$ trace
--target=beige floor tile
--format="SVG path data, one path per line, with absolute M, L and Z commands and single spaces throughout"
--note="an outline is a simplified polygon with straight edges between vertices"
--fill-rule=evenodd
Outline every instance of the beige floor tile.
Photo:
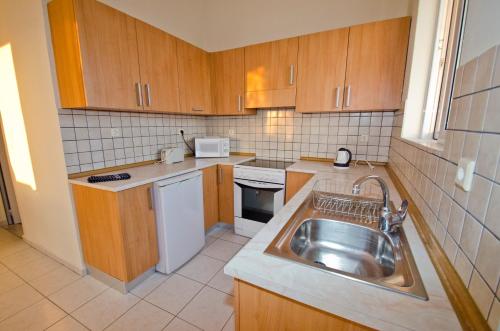
M 149 331 L 162 330 L 174 317 L 174 316 L 151 304 L 145 301 L 141 301 L 133 307 L 107 328 L 106 331 Z
M 219 239 L 213 243 L 206 248 L 202 250 L 201 254 L 205 255 L 224 261 L 228 261 L 241 249 L 241 245 L 230 242 L 223 240 Z
M 218 239 L 217 237 L 209 236 L 211 235 L 206 235 L 205 238 L 205 246 L 203 247 L 207 247 Z
M 47 329 L 47 331 L 84 331 L 89 330 L 80 323 L 69 315 L 67 315 L 67 316 L 56 323 Z
M 234 313 L 229 320 L 228 320 L 226 324 L 222 330 L 223 331 L 235 331 L 235 322 Z
M 43 300 L 23 310 L 0 323 L 0 330 L 8 330 L 13 331 L 17 330 L 21 331 L 36 330 L 43 330 L 64 317 L 66 313 L 48 300 L 44 298 Z
M 79 279 L 57 292 L 48 297 L 66 312 L 70 313 L 86 302 L 90 300 L 108 288 L 107 286 L 89 276 L 86 276 Z
M 238 235 L 231 231 L 227 231 L 229 232 L 222 233 L 224 234 L 219 238 L 225 240 L 242 245 L 246 244 L 249 240 L 249 238 L 242 236 Z
M 208 331 L 215 330 L 219 331 L 223 328 L 233 312 L 233 297 L 209 287 L 205 287 L 178 315 L 181 319 L 185 320 L 194 325 Z
M 52 271 L 51 271 L 44 275 L 33 280 L 29 281 L 29 283 L 44 295 L 47 296 L 61 289 L 80 278 L 81 276 L 72 271 L 64 266 L 62 265 Z
M 163 283 L 170 276 L 156 272 L 153 274 L 133 289 L 132 288 L 131 293 L 142 298 L 146 296 L 153 290 Z
M 44 256 L 43 254 L 36 250 L 28 246 L 27 248 L 6 256 L 0 257 L 0 261 L 7 267 L 13 270 L 29 264 L 35 260 L 40 258 Z
M 174 274 L 162 284 L 148 295 L 145 300 L 175 315 L 199 292 L 203 285 L 199 283 L 176 274 Z
M 6 292 L 22 285 L 26 283 L 23 280 L 13 273 L 7 270 L 4 272 L 0 273 L 0 294 L 2 294 Z
M 76 310 L 76 311 L 71 314 L 76 319 L 91 330 L 102 330 L 112 323 L 112 322 L 123 314 L 140 300 L 132 294 L 127 294 L 125 295 L 113 289 L 110 288 L 105 291 Z
M 29 264 L 17 268 L 12 270 L 15 272 L 22 278 L 27 281 L 36 279 L 58 268 L 63 265 L 48 257 L 44 256 L 40 258 L 33 261 Z
M 175 273 L 177 273 L 189 278 L 206 284 L 217 272 L 219 270 L 224 266 L 224 262 L 204 255 L 197 255 L 190 261 L 180 269 Z
M 174 318 L 174 320 L 163 330 L 168 331 L 196 331 L 200 330 L 200 329 L 178 318 Z
M 0 259 L 4 258 L 13 254 L 18 253 L 24 250 L 31 248 L 28 244 L 21 240 L 14 240 L 16 241 L 8 242 L 2 242 L 0 245 Z
M 234 294 L 233 283 L 233 279 L 232 277 L 225 274 L 223 269 L 222 269 L 209 281 L 208 285 L 219 290 L 228 294 L 232 295 Z
M 207 234 L 209 236 L 211 236 L 217 238 L 221 237 L 225 232 L 230 231 L 226 228 L 222 227 L 217 226 L 219 227 L 212 228 Z
M 29 285 L 23 285 L 0 295 L 0 321 L 4 320 L 5 318 L 9 317 L 43 299 L 43 297 Z

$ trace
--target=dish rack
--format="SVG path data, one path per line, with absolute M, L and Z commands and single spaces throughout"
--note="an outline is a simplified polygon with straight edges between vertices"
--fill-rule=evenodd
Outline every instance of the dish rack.
M 339 185 L 343 185 L 340 182 L 329 179 L 320 179 L 315 184 L 313 188 L 313 206 L 315 210 L 327 214 L 345 215 L 350 217 L 361 223 L 370 224 L 379 221 L 380 210 L 383 206 L 382 201 L 377 199 L 363 197 L 359 197 L 350 195 L 335 193 L 333 192 L 339 192 Z

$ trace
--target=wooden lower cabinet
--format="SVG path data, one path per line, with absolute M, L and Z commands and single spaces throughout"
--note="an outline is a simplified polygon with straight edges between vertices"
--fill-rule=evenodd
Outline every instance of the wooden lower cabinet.
M 230 224 L 234 224 L 234 194 L 233 171 L 233 165 L 218 165 L 218 181 L 219 213 L 219 217 L 220 221 L 226 223 Z
M 204 210 L 204 217 L 205 231 L 219 222 L 219 213 L 218 178 L 218 167 L 219 166 L 215 165 L 208 168 L 203 169 L 203 188 Z
M 130 282 L 157 264 L 159 257 L 158 253 L 157 232 L 152 197 L 152 184 L 148 184 L 118 192 L 114 192 L 92 188 L 80 185 L 73 185 L 73 192 L 79 227 L 81 241 L 86 264 L 99 270 L 123 282 Z
M 309 306 L 274 293 L 255 286 L 235 278 L 234 284 L 235 292 L 235 318 L 236 330 L 243 331 L 253 331 L 257 330 L 262 331 L 319 331 L 337 331 L 372 330 L 372 329 L 354 322 Z
M 289 201 L 314 175 L 310 173 L 303 173 L 297 172 L 287 171 L 286 176 L 285 199 L 285 203 Z

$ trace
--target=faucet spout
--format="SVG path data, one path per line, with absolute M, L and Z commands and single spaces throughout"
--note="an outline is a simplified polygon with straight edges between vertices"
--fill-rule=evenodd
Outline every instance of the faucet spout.
M 383 195 L 383 206 L 380 211 L 379 228 L 382 232 L 389 233 L 395 232 L 398 227 L 402 224 L 407 214 L 408 204 L 407 200 L 403 200 L 401 208 L 395 213 L 392 212 L 389 204 L 390 200 L 389 191 L 388 187 L 386 183 L 381 177 L 374 175 L 370 175 L 368 176 L 360 177 L 353 183 L 352 194 L 357 196 L 360 192 L 360 188 L 363 183 L 369 180 L 374 180 L 378 182 L 382 191 Z
M 383 207 L 385 210 L 390 212 L 389 202 L 390 200 L 388 187 L 386 183 L 381 177 L 374 175 L 367 175 L 369 176 L 364 176 L 359 178 L 353 183 L 352 194 L 357 195 L 360 193 L 360 185 L 369 180 L 376 180 L 380 185 L 383 195 Z

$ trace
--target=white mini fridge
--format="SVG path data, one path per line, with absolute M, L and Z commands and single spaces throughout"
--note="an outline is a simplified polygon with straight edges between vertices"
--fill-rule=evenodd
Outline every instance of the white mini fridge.
M 200 251 L 205 246 L 204 219 L 203 194 L 202 174 L 199 170 L 190 173 L 169 178 L 155 183 L 154 188 L 155 206 L 160 260 L 156 267 L 157 271 L 168 274 L 174 271 L 184 264 Z

